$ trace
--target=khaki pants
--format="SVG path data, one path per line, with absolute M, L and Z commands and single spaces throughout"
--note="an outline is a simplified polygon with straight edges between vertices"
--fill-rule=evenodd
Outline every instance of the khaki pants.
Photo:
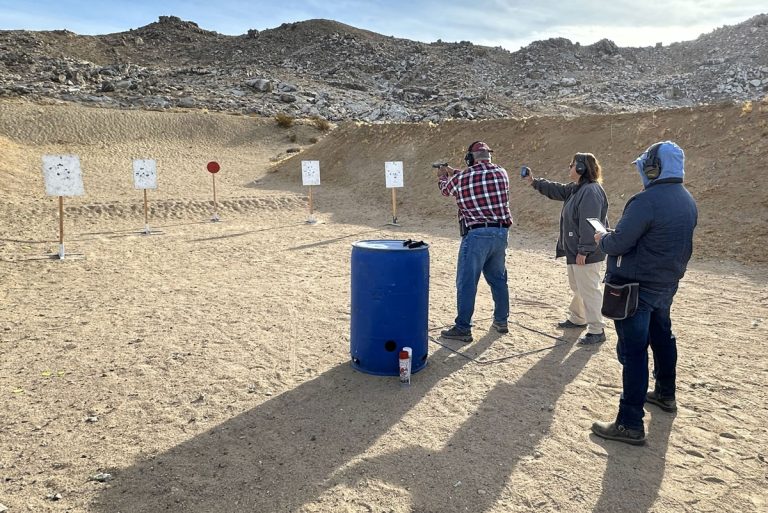
M 606 325 L 601 314 L 602 298 L 602 291 L 600 285 L 601 279 L 602 261 L 590 264 L 581 265 L 571 264 L 567 265 L 567 272 L 570 287 L 574 295 L 569 307 L 568 319 L 575 324 L 588 324 L 588 333 L 601 333 Z

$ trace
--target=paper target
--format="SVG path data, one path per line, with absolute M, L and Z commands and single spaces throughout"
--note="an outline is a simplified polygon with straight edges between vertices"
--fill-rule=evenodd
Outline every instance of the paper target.
M 404 186 L 403 181 L 403 163 L 400 161 L 395 161 L 393 162 L 385 162 L 385 179 L 387 188 L 401 188 Z
M 133 166 L 134 184 L 136 189 L 157 189 L 157 172 L 156 161 L 151 159 L 133 159 Z
M 302 184 L 305 186 L 320 185 L 320 161 L 302 161 Z
M 76 155 L 44 155 L 42 158 L 43 172 L 46 189 L 46 194 L 50 196 L 80 196 L 84 195 L 84 190 L 79 157 Z

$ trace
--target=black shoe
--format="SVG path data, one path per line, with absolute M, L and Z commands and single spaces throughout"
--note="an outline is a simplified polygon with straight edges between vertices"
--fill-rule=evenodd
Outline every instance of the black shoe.
M 499 334 L 500 333 L 504 334 L 509 332 L 508 326 L 508 322 L 503 322 L 493 321 L 492 326 L 492 328 L 496 330 Z
M 606 341 L 606 337 L 604 331 L 598 334 L 588 333 L 582 337 L 578 339 L 577 344 L 582 345 L 591 345 L 601 343 Z
M 567 319 L 566 320 L 561 322 L 557 323 L 557 326 L 562 329 L 582 328 L 586 327 L 586 324 L 577 324 Z
M 461 342 L 468 343 L 473 341 L 471 330 L 464 331 L 459 329 L 455 326 L 449 329 L 440 331 L 443 338 L 461 341 Z
M 677 411 L 676 400 L 674 399 L 665 399 L 660 397 L 656 391 L 652 391 L 647 393 L 646 397 L 646 401 L 657 406 L 661 409 L 666 412 L 673 412 Z
M 645 445 L 645 435 L 644 430 L 635 430 L 626 428 L 622 425 L 618 425 L 614 423 L 600 422 L 594 422 L 591 429 L 594 434 L 605 439 L 618 441 L 633 445 Z

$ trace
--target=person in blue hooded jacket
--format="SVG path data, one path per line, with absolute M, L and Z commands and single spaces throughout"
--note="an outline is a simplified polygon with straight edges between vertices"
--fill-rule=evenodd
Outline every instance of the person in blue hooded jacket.
M 627 202 L 620 220 L 611 232 L 594 234 L 600 248 L 607 256 L 606 282 L 614 284 L 639 283 L 639 298 L 637 311 L 627 319 L 614 321 L 618 339 L 617 354 L 622 367 L 623 390 L 615 422 L 594 422 L 592 432 L 600 437 L 636 445 L 645 444 L 644 403 L 649 402 L 668 412 L 676 411 L 675 389 L 677 353 L 676 340 L 671 328 L 670 310 L 680 280 L 684 275 L 692 250 L 692 241 L 698 214 L 695 201 L 683 184 L 684 172 L 684 151 L 672 141 L 662 141 L 651 146 L 633 162 L 639 172 L 644 188 Z M 648 346 L 653 352 L 655 386 L 649 391 Z

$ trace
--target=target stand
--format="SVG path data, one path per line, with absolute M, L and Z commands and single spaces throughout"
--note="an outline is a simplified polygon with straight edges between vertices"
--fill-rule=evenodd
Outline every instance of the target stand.
M 387 188 L 391 189 L 392 215 L 392 221 L 387 223 L 386 226 L 399 226 L 397 214 L 397 198 L 396 189 L 404 187 L 403 173 L 403 165 L 402 161 L 387 161 L 385 164 L 385 183 Z

